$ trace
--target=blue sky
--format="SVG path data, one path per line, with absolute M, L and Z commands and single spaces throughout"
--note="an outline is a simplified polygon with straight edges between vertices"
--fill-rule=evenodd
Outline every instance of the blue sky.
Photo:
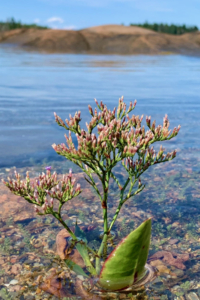
M 12 17 L 25 23 L 37 23 L 40 25 L 47 25 L 53 28 L 72 29 L 80 29 L 92 26 L 107 24 L 121 24 L 128 25 L 131 23 L 143 23 L 144 21 L 153 22 L 173 23 L 178 24 L 197 25 L 200 29 L 200 0 L 115 0 L 35 0 L 0 0 L 0 20 L 5 21 L 7 18 Z

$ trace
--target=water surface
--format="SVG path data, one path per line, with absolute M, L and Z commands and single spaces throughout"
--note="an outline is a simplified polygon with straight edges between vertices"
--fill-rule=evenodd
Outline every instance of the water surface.
M 71 112 L 72 116 L 76 111 L 81 110 L 83 123 L 89 120 L 90 116 L 87 109 L 88 104 L 94 106 L 93 99 L 102 100 L 111 108 L 117 105 L 119 97 L 123 95 L 126 103 L 137 98 L 138 103 L 134 114 L 151 115 L 157 122 L 162 124 L 162 118 L 167 113 L 173 127 L 181 124 L 182 129 L 178 139 L 174 140 L 169 147 L 181 148 L 182 153 L 186 153 L 188 148 L 196 149 L 200 148 L 199 130 L 198 126 L 200 117 L 200 58 L 176 55 L 164 56 L 125 56 L 111 55 L 103 56 L 99 55 L 43 54 L 24 52 L 3 46 L 0 50 L 0 154 L 0 167 L 19 166 L 25 166 L 40 163 L 46 158 L 55 160 L 59 158 L 51 147 L 52 143 L 64 142 L 64 130 L 58 127 L 54 120 L 54 111 L 64 119 L 68 117 Z M 197 151 L 194 155 L 198 155 Z

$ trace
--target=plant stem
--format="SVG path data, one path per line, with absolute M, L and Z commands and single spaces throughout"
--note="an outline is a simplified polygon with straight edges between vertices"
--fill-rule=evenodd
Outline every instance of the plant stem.
M 108 188 L 109 184 L 110 172 L 105 173 L 104 171 L 102 178 L 103 194 L 103 198 L 102 205 L 103 211 L 104 229 L 104 234 L 103 239 L 97 254 L 99 256 L 97 257 L 96 258 L 96 271 L 98 275 L 100 272 L 101 265 L 100 264 L 100 260 L 103 250 L 105 250 L 105 257 L 107 254 L 107 245 L 108 229 L 107 210 L 107 204 Z
M 110 232 L 117 218 L 123 204 L 123 201 L 120 200 L 119 204 L 117 208 L 114 216 L 109 227 L 109 230 L 108 231 Z
M 64 221 L 62 218 L 60 213 L 55 213 L 52 209 L 52 214 L 63 226 L 69 233 L 71 236 L 73 240 L 77 241 L 77 238 L 73 232 Z
M 52 214 L 64 227 L 69 233 L 73 239 L 73 240 L 77 241 L 78 240 L 74 233 L 72 231 L 68 226 L 63 220 L 60 214 L 60 217 L 59 215 L 57 216 L 58 215 L 54 212 L 52 212 Z M 90 252 L 95 256 L 98 254 L 83 241 L 81 241 L 87 248 L 89 252 Z
M 106 234 L 104 234 L 103 239 L 97 254 L 99 256 L 97 257 L 96 258 L 96 271 L 97 275 L 99 275 L 101 268 L 101 263 L 100 265 L 101 261 L 100 258 L 104 248 L 107 243 L 107 239 L 108 235 Z
M 119 204 L 117 208 L 114 216 L 109 227 L 109 230 L 108 231 L 110 232 L 117 218 L 122 206 L 124 203 L 123 195 L 126 188 L 130 180 L 130 178 L 128 178 L 121 191 L 120 200 Z M 131 182 L 131 186 L 130 190 L 132 189 L 136 181 L 136 178 L 132 184 Z M 115 176 L 113 174 L 112 176 L 117 183 L 118 185 L 119 183 Z

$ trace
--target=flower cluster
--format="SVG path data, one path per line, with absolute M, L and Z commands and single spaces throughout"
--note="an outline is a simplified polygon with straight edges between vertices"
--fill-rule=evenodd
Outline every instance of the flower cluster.
M 8 176 L 8 182 L 2 180 L 3 183 L 9 188 L 11 192 L 26 199 L 30 203 L 35 204 L 35 211 L 40 214 L 45 213 L 43 214 L 52 213 L 54 203 L 54 199 L 56 199 L 62 204 L 77 196 L 81 193 L 80 184 L 77 184 L 75 189 L 74 187 L 76 179 L 72 177 L 72 172 L 71 168 L 68 175 L 63 175 L 62 180 L 58 181 L 56 171 L 52 175 L 50 166 L 46 168 L 46 174 L 42 173 L 39 177 L 30 183 L 29 172 L 26 173 L 26 180 L 21 180 L 20 174 L 15 171 L 15 175 L 16 179 L 10 179 Z M 41 207 L 42 211 L 38 209 Z
M 178 134 L 180 127 L 169 130 L 169 121 L 167 115 L 163 118 L 163 126 L 159 125 L 156 128 L 155 121 L 151 124 L 151 117 L 146 116 L 146 123 L 149 129 L 146 131 L 144 126 L 141 125 L 143 117 L 133 115 L 130 118 L 128 114 L 136 107 L 136 100 L 134 104 L 131 102 L 127 111 L 126 110 L 126 105 L 123 101 L 123 97 L 120 98 L 116 116 L 116 108 L 111 112 L 101 101 L 100 106 L 95 98 L 95 102 L 100 110 L 98 114 L 96 107 L 94 111 L 89 104 L 89 111 L 92 116 L 90 123 L 86 124 L 88 131 L 81 130 L 79 125 L 77 125 L 80 119 L 80 113 L 75 114 L 74 118 L 70 117 L 70 121 L 66 120 L 68 127 L 65 124 L 60 117 L 55 114 L 57 123 L 70 131 L 69 136 L 65 135 L 67 146 L 63 143 L 59 145 L 53 144 L 52 146 L 57 153 L 65 157 L 78 164 L 77 162 L 83 162 L 94 168 L 100 167 L 104 170 L 106 165 L 106 170 L 115 164 L 114 160 L 120 161 L 126 158 L 133 158 L 136 153 L 137 153 L 139 157 L 144 157 L 144 153 L 146 153 L 145 163 L 150 165 L 153 157 L 152 150 L 148 147 L 155 142 L 168 140 L 174 137 Z M 78 147 L 76 148 L 72 140 L 71 131 L 75 133 L 78 141 Z M 177 154 L 173 151 L 173 155 L 168 153 L 165 157 L 171 159 Z M 97 127 L 97 135 L 92 132 L 95 127 Z M 103 161 L 102 165 L 99 161 Z M 106 159 L 106 164 L 104 162 Z
M 160 149 L 156 156 L 156 152 L 153 147 L 147 149 L 140 153 L 142 154 L 140 158 L 135 160 L 135 161 L 129 157 L 124 160 L 123 158 L 122 163 L 122 164 L 130 175 L 134 175 L 138 177 L 146 170 L 152 165 L 163 162 L 171 160 L 176 156 L 176 150 L 166 154 L 163 153 L 165 149 L 160 146 Z
M 62 179 L 56 186 L 51 189 L 51 191 L 46 191 L 48 195 L 52 198 L 57 199 L 60 203 L 64 203 L 75 197 L 80 194 L 81 190 L 80 184 L 77 184 L 75 190 L 74 187 L 76 180 L 75 178 L 72 178 L 72 171 L 70 168 L 69 175 L 63 175 Z

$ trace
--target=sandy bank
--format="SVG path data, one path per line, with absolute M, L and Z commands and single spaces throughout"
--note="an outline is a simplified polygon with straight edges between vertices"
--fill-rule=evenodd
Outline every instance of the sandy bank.
M 178 36 L 160 33 L 134 26 L 108 25 L 104 25 L 75 31 L 73 30 L 57 30 L 49 29 L 45 30 L 33 29 L 18 29 L 7 32 L 0 33 L 0 43 L 14 44 L 29 50 L 45 51 L 51 53 L 83 53 L 106 54 L 146 54 L 175 53 L 200 55 L 200 32 L 193 33 L 189 33 Z

